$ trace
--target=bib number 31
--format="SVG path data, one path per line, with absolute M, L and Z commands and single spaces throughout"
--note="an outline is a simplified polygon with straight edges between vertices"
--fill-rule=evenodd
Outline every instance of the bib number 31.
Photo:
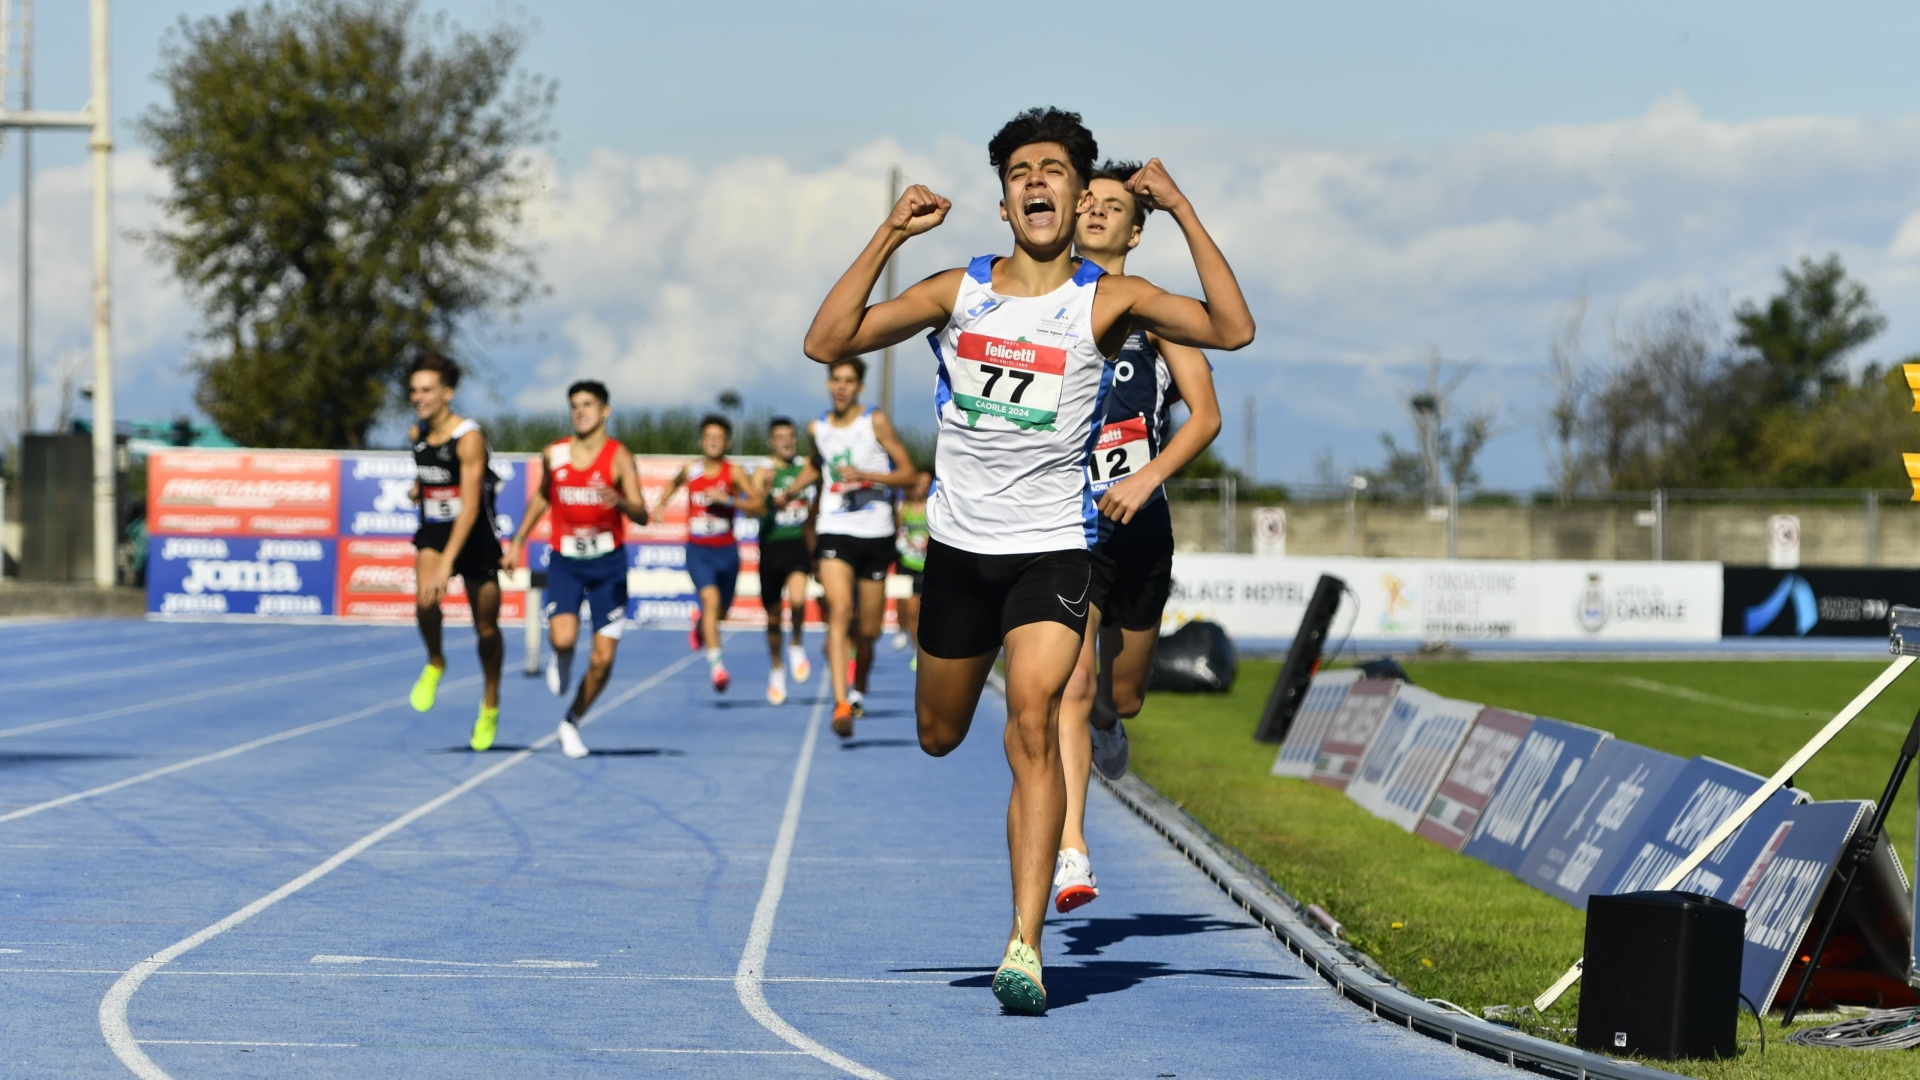
M 958 341 L 956 362 L 947 368 L 955 403 L 975 424 L 981 414 L 1000 417 L 1023 429 L 1053 431 L 1058 412 L 1066 365 L 1065 349 L 963 331 Z
M 1087 465 L 1091 490 L 1096 496 L 1149 463 L 1152 455 L 1146 423 L 1143 417 L 1136 417 L 1117 423 L 1109 423 L 1103 427 Z

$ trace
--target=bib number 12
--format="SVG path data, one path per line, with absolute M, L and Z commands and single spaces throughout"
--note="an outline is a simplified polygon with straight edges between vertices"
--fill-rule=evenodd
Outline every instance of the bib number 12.
M 1103 492 L 1150 461 L 1152 456 L 1145 419 L 1140 416 L 1107 425 L 1103 427 L 1087 465 L 1092 490 L 1096 495 Z

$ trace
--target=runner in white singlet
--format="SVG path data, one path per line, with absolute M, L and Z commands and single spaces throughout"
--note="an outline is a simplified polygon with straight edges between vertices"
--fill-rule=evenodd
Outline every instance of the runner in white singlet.
M 988 155 L 1003 184 L 1002 213 L 1013 229 L 1014 253 L 936 274 L 882 304 L 866 304 L 889 258 L 908 238 L 941 224 L 952 205 L 920 184 L 912 186 L 828 295 L 807 334 L 806 353 L 828 364 L 931 332 L 939 365 L 937 480 L 927 511 L 931 535 L 924 578 L 916 692 L 917 727 L 922 748 L 936 757 L 951 752 L 965 738 L 994 658 L 1004 647 L 1007 709 L 1006 751 L 1014 777 L 1007 821 L 1016 918 L 992 987 L 1003 1007 L 1016 1012 L 1044 1012 L 1039 944 L 1066 808 L 1055 717 L 1085 631 L 1095 513 L 1085 471 L 1112 357 L 1134 329 L 1198 348 L 1238 349 L 1253 340 L 1253 321 L 1226 260 L 1156 158 L 1125 185 L 1143 204 L 1170 212 L 1188 240 L 1206 301 L 1172 295 L 1137 277 L 1107 274 L 1071 255 L 1077 217 L 1092 204 L 1088 185 L 1099 149 L 1076 114 L 1037 108 L 1014 118 L 989 142 Z
M 827 659 L 835 703 L 833 729 L 842 739 L 852 737 L 854 717 L 864 712 L 864 694 L 874 655 L 873 646 L 883 629 L 886 576 L 895 556 L 892 488 L 911 484 L 916 473 L 886 414 L 858 402 L 867 366 L 858 356 L 829 365 L 827 384 L 832 406 L 809 425 L 813 464 L 823 478 L 816 521 L 817 572 L 827 601 L 828 627 Z

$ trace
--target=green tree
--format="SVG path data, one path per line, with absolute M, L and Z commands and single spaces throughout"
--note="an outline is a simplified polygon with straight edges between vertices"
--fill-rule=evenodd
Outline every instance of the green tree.
M 1748 354 L 1743 366 L 1759 377 L 1751 386 L 1760 395 L 1759 407 L 1780 405 L 1807 407 L 1850 383 L 1844 357 L 1879 334 L 1887 324 L 1863 285 L 1848 278 L 1837 254 L 1819 262 L 1803 256 L 1797 270 L 1790 267 L 1782 271 L 1783 289 L 1761 308 L 1748 301 L 1736 308 L 1734 344 Z
M 265 4 L 177 25 L 163 45 L 159 79 L 168 94 L 137 123 L 173 184 L 163 203 L 168 224 L 145 238 L 185 284 L 203 311 L 205 351 L 195 358 L 196 402 L 223 430 L 250 445 L 357 447 L 394 395 L 411 354 L 419 348 L 450 349 L 463 328 L 516 310 L 537 289 L 531 254 L 515 240 L 532 173 L 524 149 L 544 140 L 554 83 L 516 70 L 525 30 L 503 25 L 475 34 L 420 15 L 414 3 L 382 0 L 314 0 L 289 8 Z

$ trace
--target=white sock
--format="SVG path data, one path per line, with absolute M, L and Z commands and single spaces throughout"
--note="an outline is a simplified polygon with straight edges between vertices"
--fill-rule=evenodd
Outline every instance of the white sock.
M 717 648 L 708 648 L 706 651 L 706 659 L 711 670 L 716 669 L 722 666 L 721 657 L 721 650 Z
M 776 668 L 770 672 L 770 685 L 784 693 L 786 686 L 786 673 L 784 669 Z
M 848 703 L 861 703 L 864 699 L 862 692 L 856 688 L 849 687 L 847 694 Z

